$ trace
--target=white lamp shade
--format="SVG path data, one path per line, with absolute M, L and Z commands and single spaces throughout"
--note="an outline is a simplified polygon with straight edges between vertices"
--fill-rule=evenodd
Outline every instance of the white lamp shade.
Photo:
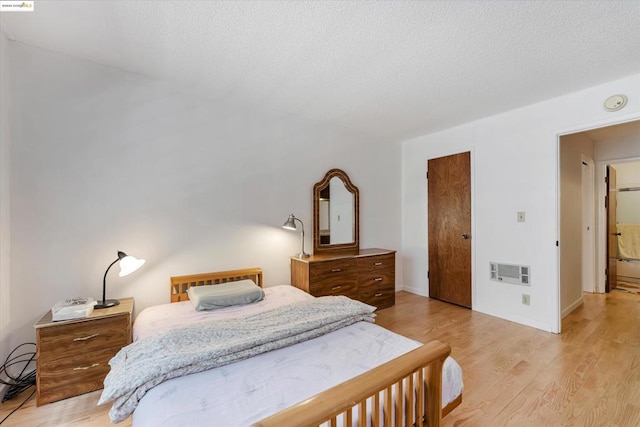
M 120 266 L 121 270 L 118 276 L 123 277 L 129 275 L 137 270 L 145 263 L 145 259 L 138 259 L 132 256 L 126 256 L 120 260 Z

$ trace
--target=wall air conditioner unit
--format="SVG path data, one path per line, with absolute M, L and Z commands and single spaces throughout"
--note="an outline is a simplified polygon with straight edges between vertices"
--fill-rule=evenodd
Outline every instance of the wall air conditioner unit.
M 490 262 L 490 276 L 491 280 L 527 286 L 530 286 L 530 267 L 528 266 L 497 263 Z

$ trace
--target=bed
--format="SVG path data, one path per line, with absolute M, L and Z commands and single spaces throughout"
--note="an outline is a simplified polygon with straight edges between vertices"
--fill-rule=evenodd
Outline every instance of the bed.
M 423 345 L 366 321 L 360 321 L 311 339 L 208 370 L 167 380 L 148 390 L 141 396 L 133 414 L 134 427 L 190 425 L 288 426 L 315 425 L 343 426 L 352 425 L 417 425 L 416 420 L 423 420 L 430 426 L 440 426 L 442 417 L 461 403 L 462 389 L 461 369 L 450 356 L 450 348 L 437 340 Z M 294 302 L 306 303 L 315 298 L 291 286 L 277 286 L 264 289 L 265 297 L 261 302 L 206 312 L 196 312 L 188 298 L 188 289 L 193 286 L 214 285 L 249 279 L 262 288 L 262 271 L 258 268 L 176 277 L 171 278 L 171 303 L 145 309 L 138 316 L 134 325 L 134 342 L 157 336 L 159 331 L 170 330 L 186 323 L 195 324 L 213 319 L 235 319 L 244 322 L 252 315 L 273 312 Z

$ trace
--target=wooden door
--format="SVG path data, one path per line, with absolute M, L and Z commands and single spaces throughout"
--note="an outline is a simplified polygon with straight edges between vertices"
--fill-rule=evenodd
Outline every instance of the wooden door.
M 606 189 L 607 193 L 606 197 L 607 233 L 607 269 L 605 291 L 609 292 L 617 287 L 617 252 L 618 248 L 617 222 L 617 183 L 616 170 L 607 164 L 606 183 Z
M 470 176 L 470 151 L 459 154 L 428 160 L 428 225 L 429 269 L 429 296 L 438 299 L 471 308 L 471 199 Z

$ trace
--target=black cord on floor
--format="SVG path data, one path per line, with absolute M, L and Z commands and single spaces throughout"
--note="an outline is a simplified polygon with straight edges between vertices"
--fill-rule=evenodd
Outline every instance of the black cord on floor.
M 34 389 L 30 395 L 17 407 L 10 412 L 7 416 L 0 421 L 0 425 L 4 423 L 9 417 L 19 409 L 35 394 L 36 390 Z
M 10 387 L 1 402 L 4 402 L 13 398 L 18 395 L 31 386 L 35 385 L 36 379 L 36 369 L 26 372 L 28 367 L 35 361 L 36 353 L 35 349 L 36 343 L 25 343 L 16 347 L 9 355 L 5 361 L 0 367 L 0 376 L 6 376 L 9 380 L 5 380 L 0 377 L 0 384 L 7 385 Z M 35 389 L 20 405 L 9 413 L 5 418 L 0 421 L 0 425 L 10 416 L 21 407 L 35 394 Z M 12 375 L 7 369 L 18 364 L 24 364 L 18 375 Z M 34 346 L 33 351 L 27 351 L 23 349 L 25 352 L 17 356 L 13 356 L 16 352 L 24 346 Z

